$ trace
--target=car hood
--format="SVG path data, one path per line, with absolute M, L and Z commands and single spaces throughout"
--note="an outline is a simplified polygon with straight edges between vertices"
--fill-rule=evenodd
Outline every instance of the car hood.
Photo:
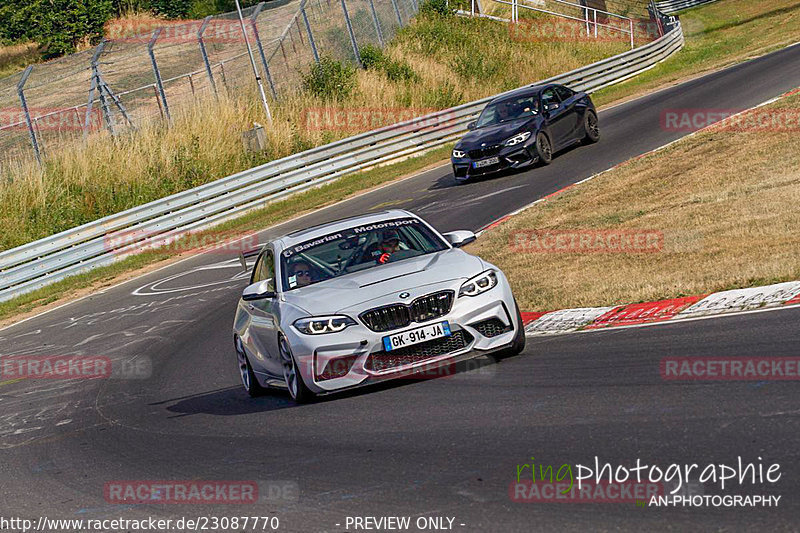
M 524 131 L 531 131 L 535 121 L 535 117 L 505 123 L 484 127 L 470 131 L 456 145 L 456 149 L 469 150 L 481 147 L 481 144 L 486 143 L 486 146 L 498 145 L 513 136 Z
M 401 292 L 411 292 L 410 302 L 414 297 L 431 292 L 425 286 L 474 276 L 485 270 L 485 265 L 480 259 L 456 248 L 372 268 L 314 284 L 310 286 L 285 292 L 283 296 L 286 302 L 306 310 L 311 315 L 333 314 L 363 304 L 391 296 L 397 301 Z

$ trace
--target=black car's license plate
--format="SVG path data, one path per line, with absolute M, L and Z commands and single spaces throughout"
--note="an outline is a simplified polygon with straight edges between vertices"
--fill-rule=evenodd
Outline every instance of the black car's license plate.
M 473 168 L 480 168 L 493 165 L 499 163 L 499 158 L 500 157 L 497 156 L 473 162 Z

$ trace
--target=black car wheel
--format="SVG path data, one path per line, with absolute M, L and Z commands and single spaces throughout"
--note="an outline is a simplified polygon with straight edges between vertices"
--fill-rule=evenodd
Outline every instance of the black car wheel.
M 584 119 L 584 126 L 585 132 L 584 143 L 590 144 L 598 142 L 600 134 L 597 115 L 592 111 L 586 111 Z
M 552 148 L 549 139 L 543 132 L 538 132 L 536 139 L 536 148 L 538 159 L 542 165 L 549 165 L 552 160 Z

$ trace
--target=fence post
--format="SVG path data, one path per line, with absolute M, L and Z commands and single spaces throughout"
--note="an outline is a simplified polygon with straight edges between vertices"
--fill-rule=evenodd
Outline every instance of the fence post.
M 25 70 L 20 81 L 17 86 L 18 95 L 25 117 L 26 124 L 29 131 L 32 146 L 38 163 L 40 167 L 42 166 L 40 148 L 31 119 L 26 99 L 24 93 L 24 86 L 33 68 L 33 65 L 29 65 Z
M 159 94 L 163 103 L 164 109 L 168 122 L 172 125 L 172 120 L 167 99 L 165 93 L 161 76 L 154 53 L 154 46 L 163 29 L 160 27 L 155 30 L 148 45 L 148 53 L 150 57 L 153 70 Z
M 102 87 L 98 63 L 99 59 L 103 52 L 107 41 L 103 40 L 98 46 L 92 58 L 91 63 L 93 81 L 92 83 L 93 89 L 97 90 L 106 126 L 112 136 L 116 135 L 113 116 L 109 105 Z M 91 110 L 91 105 L 87 110 L 87 125 L 89 120 L 89 114 Z M 91 91 L 90 104 L 93 97 L 93 91 Z
M 630 39 L 631 48 L 632 50 L 635 46 L 634 41 L 634 31 L 633 20 L 629 18 L 630 28 Z
M 318 64 L 320 61 L 318 53 L 311 29 L 310 24 L 305 9 L 304 2 L 301 6 L 301 13 L 305 24 L 313 54 L 316 63 Z
M 348 31 L 355 56 L 355 60 L 359 67 L 363 68 L 363 64 L 361 63 L 360 54 L 350 19 L 347 9 L 345 0 L 341 0 L 341 4 L 343 11 Z M 396 0 L 392 0 L 393 2 Z
M 397 2 L 396 0 L 391 0 L 392 4 L 398 20 L 398 24 L 402 27 L 403 24 L 402 19 Z
M 198 31 L 197 36 L 200 49 L 203 59 L 208 77 L 216 98 L 218 98 L 218 94 L 216 85 L 203 38 L 203 34 L 213 16 L 210 15 L 205 18 Z
M 259 32 L 257 26 L 257 18 L 266 3 L 260 2 L 257 6 L 250 20 L 256 43 L 265 73 L 273 98 L 277 99 L 277 94 L 269 68 L 261 41 Z
M 369 0 L 371 10 L 376 31 L 379 43 L 382 48 L 384 45 L 384 41 L 380 24 L 374 4 L 374 0 Z
M 596 40 L 598 37 L 597 15 L 597 9 L 594 9 L 593 12 L 594 32 L 594 36 Z

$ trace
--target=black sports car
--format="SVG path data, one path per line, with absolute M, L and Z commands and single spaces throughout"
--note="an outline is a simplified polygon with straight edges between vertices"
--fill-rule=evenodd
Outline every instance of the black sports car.
M 468 125 L 470 132 L 457 143 L 451 156 L 455 179 L 461 182 L 473 177 L 496 172 L 508 168 L 520 168 L 539 162 L 549 165 L 555 152 L 581 141 L 592 143 L 599 141 L 599 132 L 597 114 L 593 103 L 586 93 L 573 91 L 563 85 L 550 84 L 520 89 L 500 96 L 486 106 L 476 121 Z

